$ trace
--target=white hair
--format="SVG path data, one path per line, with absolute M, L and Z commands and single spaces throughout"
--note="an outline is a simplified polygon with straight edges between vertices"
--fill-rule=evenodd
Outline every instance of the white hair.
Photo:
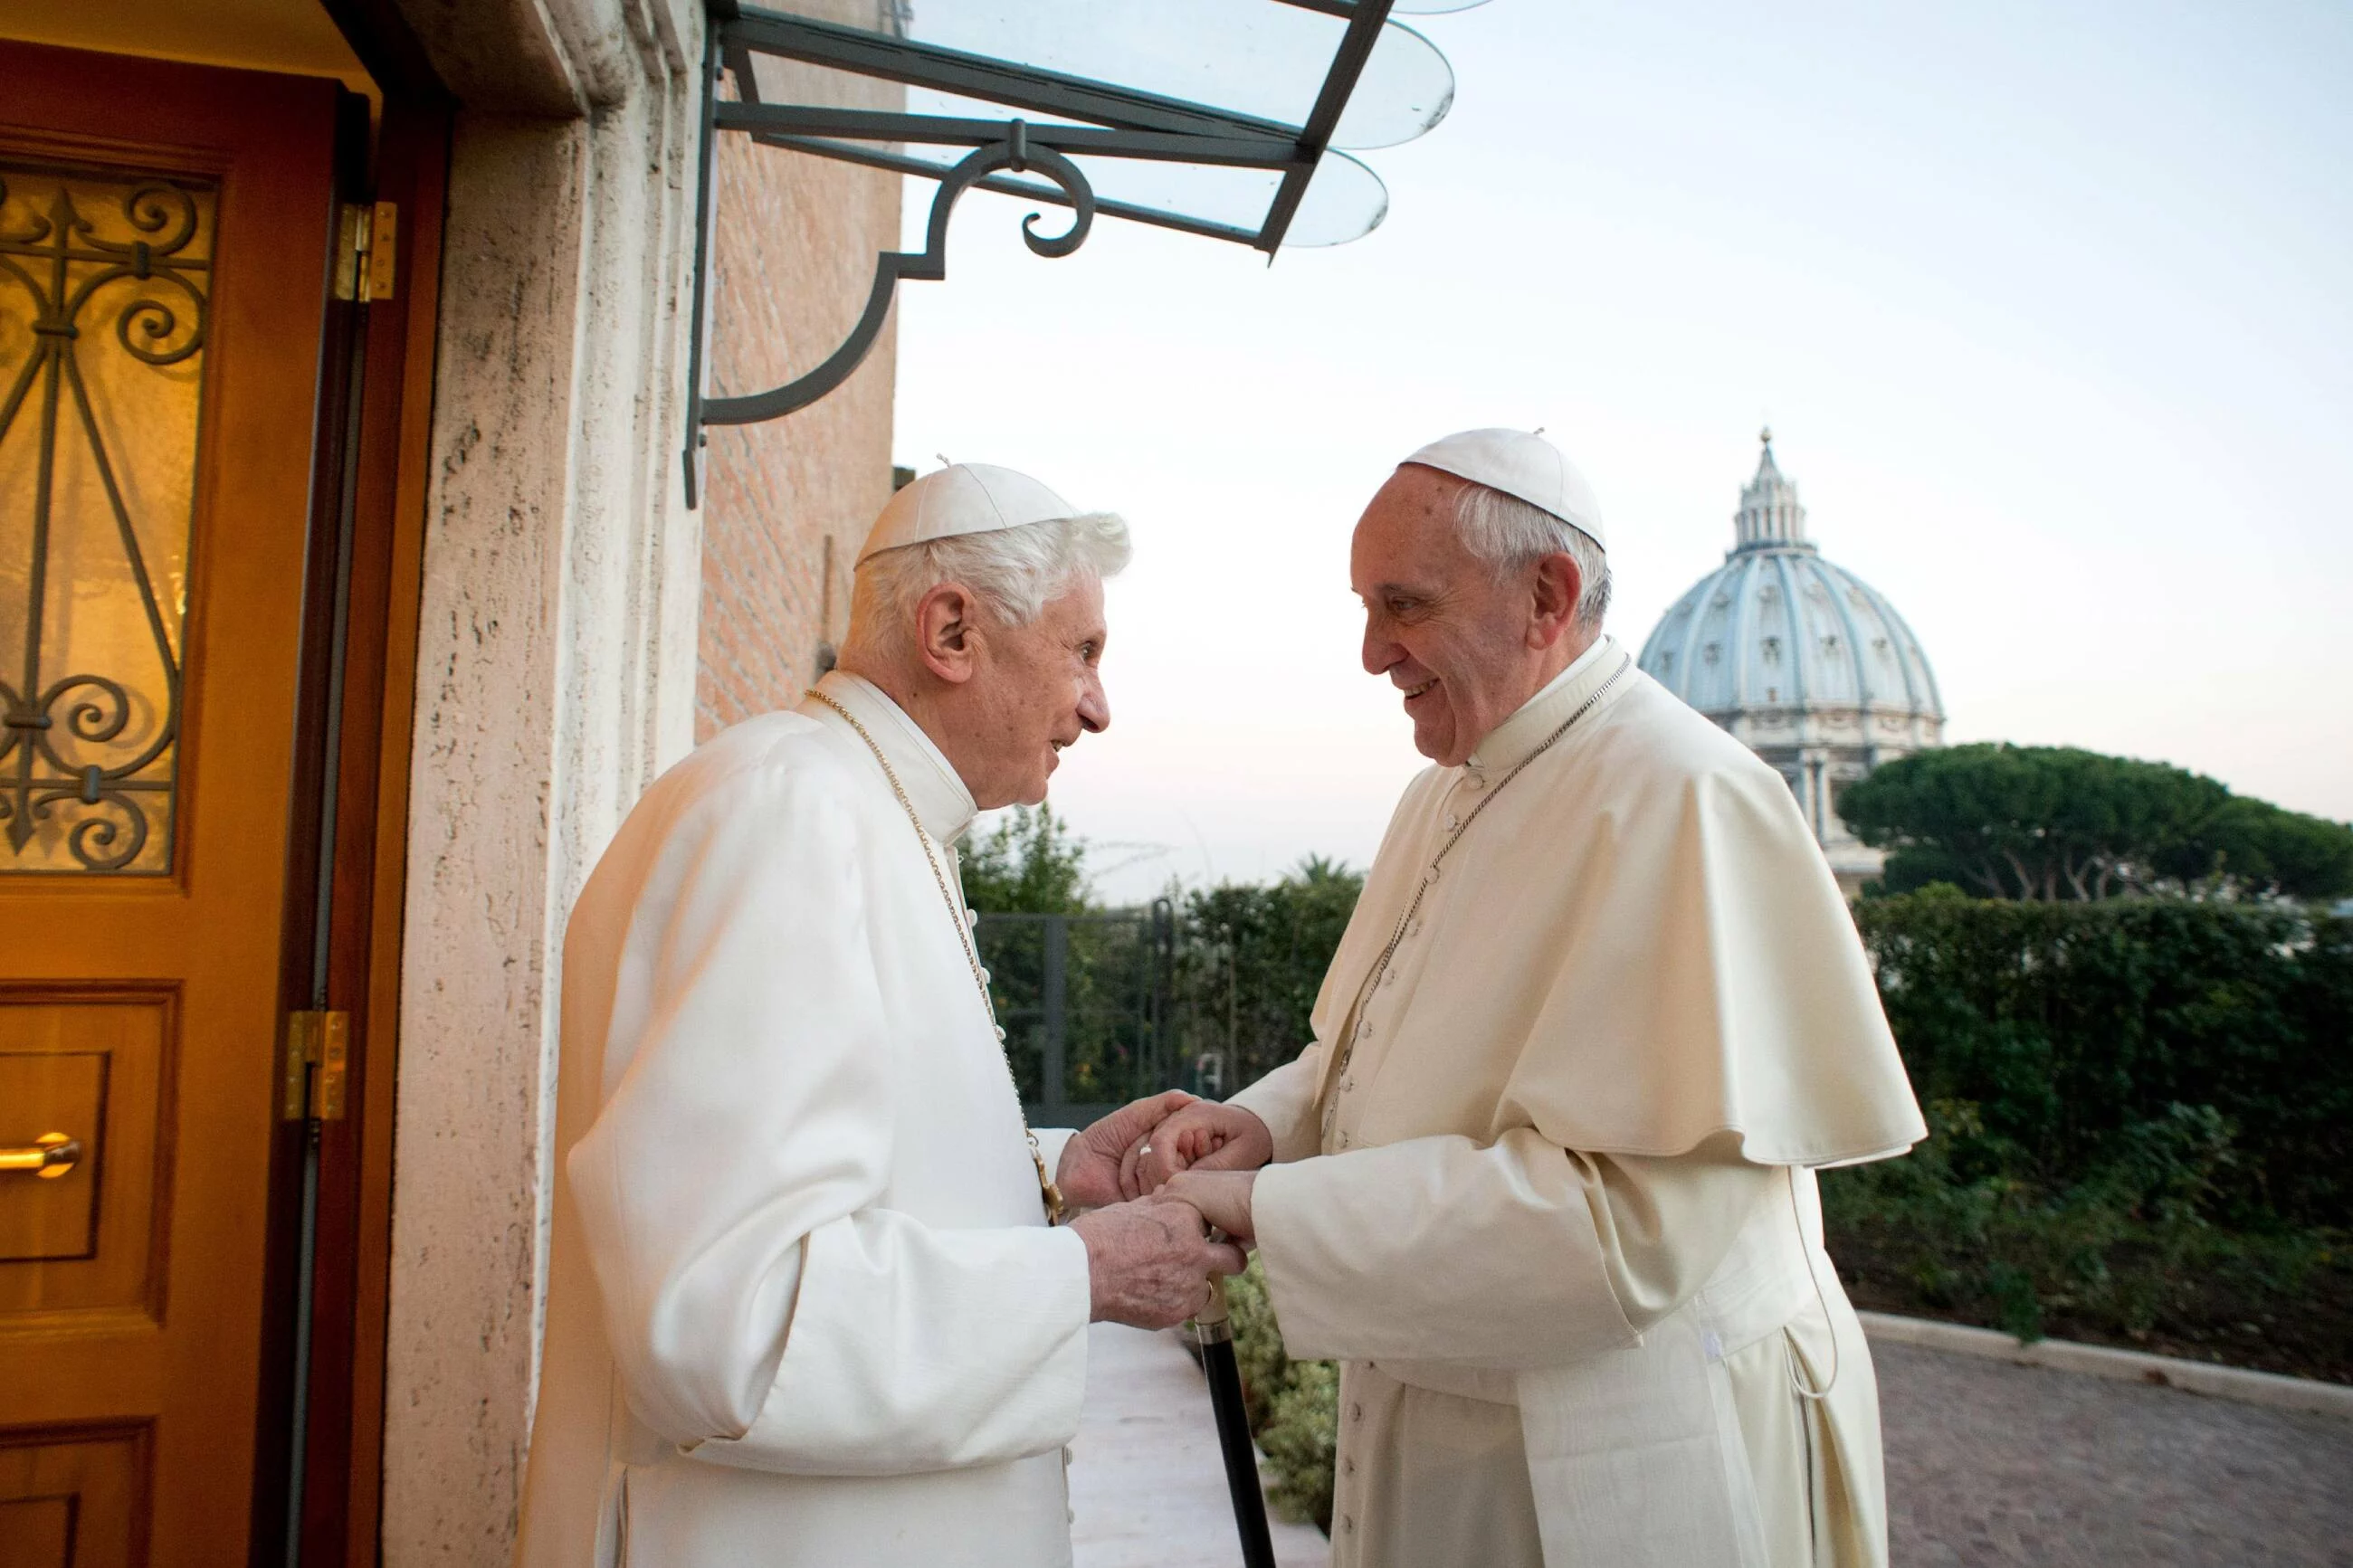
M 971 590 L 991 614 L 1006 625 L 1026 626 L 1080 578 L 1109 579 L 1128 565 L 1133 551 L 1124 520 L 1111 513 L 1091 513 L 904 545 L 880 552 L 856 567 L 848 643 L 902 651 L 913 635 L 913 614 L 925 594 L 943 583 L 955 582 Z
M 1568 553 L 1578 568 L 1582 585 L 1575 614 L 1577 626 L 1589 630 L 1599 628 L 1611 597 L 1612 579 L 1605 551 L 1596 540 L 1556 515 L 1513 495 L 1465 479 L 1456 500 L 1456 525 L 1463 544 L 1496 573 L 1517 571 L 1552 553 Z

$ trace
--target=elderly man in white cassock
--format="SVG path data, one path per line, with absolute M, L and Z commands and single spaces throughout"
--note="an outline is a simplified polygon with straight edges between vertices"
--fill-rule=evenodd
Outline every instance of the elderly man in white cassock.
M 1128 1185 L 1181 1193 L 1231 1236 L 1255 1239 L 1289 1353 L 1343 1361 L 1333 1562 L 1390 1568 L 1841 1568 L 1885 1562 L 1883 1489 L 1873 1368 L 1822 1242 L 1814 1169 L 1897 1154 L 1926 1134 L 1846 908 L 1781 775 L 1640 671 L 1601 624 L 1609 587 L 1600 514 L 1582 477 L 1537 436 L 1484 429 L 1417 451 L 1376 495 L 1354 533 L 1351 582 L 1365 606 L 1364 667 L 1398 688 L 1428 767 L 1406 790 L 1314 1009 L 1314 1044 L 1226 1104 L 1195 1103 L 1138 1139 Z
M 1075 1138 L 1027 1132 L 961 896 L 954 843 L 982 808 L 1042 800 L 1060 751 L 1109 721 L 1098 666 L 1105 640 L 1102 581 L 1128 559 L 1126 528 L 1116 517 L 1082 513 L 1019 473 L 976 465 L 946 468 L 903 489 L 881 516 L 859 560 L 849 633 L 839 663 L 796 708 L 733 726 L 662 777 L 631 813 L 578 900 L 565 939 L 556 1197 L 545 1347 L 517 1560 L 527 1568 L 932 1568 L 949 1563 L 1033 1568 L 1070 1562 L 1065 1451 L 1078 1426 L 1091 1320 L 1166 1327 L 1204 1305 L 1211 1275 L 1243 1264 L 1181 1200 L 1121 1201 L 1119 1164 L 1134 1141 L 1189 1096 L 1142 1102 Z

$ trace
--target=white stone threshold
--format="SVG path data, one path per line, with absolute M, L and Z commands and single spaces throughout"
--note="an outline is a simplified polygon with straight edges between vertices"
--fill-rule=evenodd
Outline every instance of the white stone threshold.
M 2000 1331 L 1871 1311 L 1857 1313 L 1868 1336 L 1876 1340 L 2039 1367 L 2170 1387 L 2208 1396 L 2353 1419 L 2353 1386 L 2214 1364 L 2145 1352 L 2058 1340 L 2024 1342 Z
M 1188 1352 L 1175 1336 L 1099 1323 L 1090 1330 L 1087 1394 L 1070 1471 L 1074 1558 L 1077 1568 L 1236 1568 L 1240 1551 L 1206 1383 Z M 1270 1515 L 1278 1568 L 1327 1568 L 1331 1546 L 1314 1526 L 1288 1523 Z

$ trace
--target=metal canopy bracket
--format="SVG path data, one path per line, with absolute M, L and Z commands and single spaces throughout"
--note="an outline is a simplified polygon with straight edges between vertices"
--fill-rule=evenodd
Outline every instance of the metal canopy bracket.
M 1283 243 L 1385 28 L 1397 0 L 1261 0 L 1345 22 L 1308 112 L 1297 125 L 908 37 L 903 24 L 881 31 L 710 0 L 697 190 L 698 248 L 692 289 L 684 476 L 688 506 L 700 505 L 708 426 L 768 422 L 811 405 L 840 385 L 860 364 L 882 330 L 900 279 L 944 280 L 948 227 L 957 200 L 973 187 L 1070 208 L 1071 224 L 1060 235 L 1040 235 L 1039 212 L 1022 219 L 1023 241 L 1039 257 L 1066 258 L 1084 244 L 1098 213 L 1243 245 L 1272 255 Z M 715 396 L 710 390 L 715 150 L 720 133 L 743 134 L 762 144 L 938 180 L 923 252 L 881 252 L 863 314 L 844 342 L 813 370 L 763 393 Z M 1228 221 L 1176 206 L 1101 198 L 1076 157 L 1271 171 L 1281 176 L 1255 224 Z M 754 68 L 762 55 L 1027 111 L 1004 120 L 764 102 Z M 905 148 L 972 148 L 955 162 L 911 154 Z M 1448 90 L 1418 132 L 1441 117 L 1451 92 Z

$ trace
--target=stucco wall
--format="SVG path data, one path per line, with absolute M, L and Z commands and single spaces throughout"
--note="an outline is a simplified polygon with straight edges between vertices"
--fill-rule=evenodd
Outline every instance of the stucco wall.
M 742 719 L 793 703 L 818 671 L 818 647 L 845 630 L 851 564 L 868 527 L 889 497 L 896 321 L 851 379 L 826 398 L 775 424 L 712 428 L 708 452 L 701 626 L 695 701 L 698 741 Z M 867 302 L 877 253 L 898 247 L 901 176 L 764 147 L 723 138 L 718 160 L 713 388 L 723 395 L 763 391 L 812 369 L 845 338 Z M 833 102 L 849 87 L 864 108 L 899 108 L 902 93 L 891 83 L 848 84 L 836 76 L 820 89 Z M 796 68 L 781 68 L 763 79 L 791 86 Z
M 504 1565 L 511 1553 L 543 1310 L 563 922 L 588 868 L 645 784 L 691 744 L 700 531 L 679 482 L 691 214 L 699 6 L 557 0 L 527 6 L 450 6 L 426 0 L 410 13 L 468 105 L 456 122 L 448 187 L 419 636 L 403 955 L 381 1545 L 386 1565 Z

